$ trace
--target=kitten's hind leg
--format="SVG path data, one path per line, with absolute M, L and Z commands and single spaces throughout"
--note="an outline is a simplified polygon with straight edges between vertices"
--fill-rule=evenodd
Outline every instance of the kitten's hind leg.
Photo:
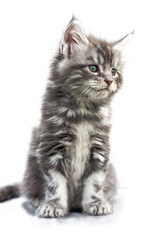
M 33 199 L 30 199 L 30 203 L 34 208 L 38 208 L 41 204 L 42 202 L 43 201 L 37 198 Z
M 33 130 L 31 143 L 30 145 L 30 149 L 28 157 L 27 166 L 24 177 L 21 187 L 21 194 L 25 196 L 31 203 L 34 203 L 32 205 L 37 207 L 37 202 L 44 199 L 44 191 L 45 183 L 42 171 L 41 170 L 39 163 L 39 158 L 37 154 L 37 151 L 39 143 L 39 130 L 40 129 L 36 128 Z
M 45 201 L 41 204 L 37 210 L 37 213 L 39 217 L 43 217 L 46 218 L 50 217 L 51 218 L 62 217 L 68 214 L 68 206 L 67 187 L 67 181 L 65 177 L 59 172 L 57 171 L 53 171 L 51 175 L 50 173 L 50 176 L 47 176 L 47 181 L 46 192 Z
M 104 188 L 104 196 L 106 199 L 110 199 L 112 197 L 116 190 L 117 182 L 116 173 L 114 168 L 112 164 L 110 163 L 108 163 L 107 173 L 105 177 Z
M 27 168 L 25 174 L 21 188 L 21 193 L 28 199 L 30 204 L 34 207 L 37 208 L 40 204 L 44 198 L 44 194 L 45 184 L 41 170 L 37 162 L 37 157 L 30 154 L 28 160 Z

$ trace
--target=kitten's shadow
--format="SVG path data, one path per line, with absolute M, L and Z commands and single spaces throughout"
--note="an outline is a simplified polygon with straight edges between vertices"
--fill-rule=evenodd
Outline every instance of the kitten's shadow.
M 35 216 L 36 212 L 36 208 L 33 207 L 29 201 L 26 201 L 22 203 L 22 207 L 24 208 L 27 213 L 33 216 Z

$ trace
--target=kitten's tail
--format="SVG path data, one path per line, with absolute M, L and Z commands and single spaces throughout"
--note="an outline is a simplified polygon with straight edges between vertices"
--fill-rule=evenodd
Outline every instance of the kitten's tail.
M 16 185 L 11 185 L 4 187 L 0 188 L 0 202 L 3 202 L 9 200 L 13 198 L 17 198 L 21 196 L 21 189 L 20 191 L 21 187 L 20 187 L 21 185 L 19 184 L 14 184 Z

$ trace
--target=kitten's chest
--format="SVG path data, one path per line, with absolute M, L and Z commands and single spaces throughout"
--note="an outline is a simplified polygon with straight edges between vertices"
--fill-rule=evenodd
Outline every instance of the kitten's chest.
M 90 167 L 90 161 L 91 151 L 92 147 L 96 144 L 101 146 L 102 143 L 100 137 L 105 135 L 106 126 L 109 126 L 110 114 L 110 109 L 108 108 L 101 108 L 99 112 L 100 120 L 97 122 L 92 123 L 88 122 L 84 122 L 70 126 L 71 134 L 72 135 L 73 133 L 73 138 L 74 140 L 68 144 L 66 142 L 66 157 L 68 164 L 67 164 L 69 167 L 68 171 L 70 174 L 70 178 L 72 182 L 73 185 L 77 187 L 79 184 L 86 169 Z
M 70 150 L 71 164 L 71 169 L 70 171 L 72 180 L 74 184 L 74 185 L 78 185 L 78 183 L 82 176 L 88 164 L 90 155 L 91 143 L 91 136 L 93 133 L 94 129 L 92 125 L 87 123 L 84 123 L 74 126 L 74 128 L 75 139 Z

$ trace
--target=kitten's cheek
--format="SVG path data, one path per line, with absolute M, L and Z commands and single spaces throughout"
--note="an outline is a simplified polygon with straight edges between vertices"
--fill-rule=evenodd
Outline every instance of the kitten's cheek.
M 115 81 L 113 81 L 109 88 L 110 91 L 115 93 L 117 90 L 117 85 Z

